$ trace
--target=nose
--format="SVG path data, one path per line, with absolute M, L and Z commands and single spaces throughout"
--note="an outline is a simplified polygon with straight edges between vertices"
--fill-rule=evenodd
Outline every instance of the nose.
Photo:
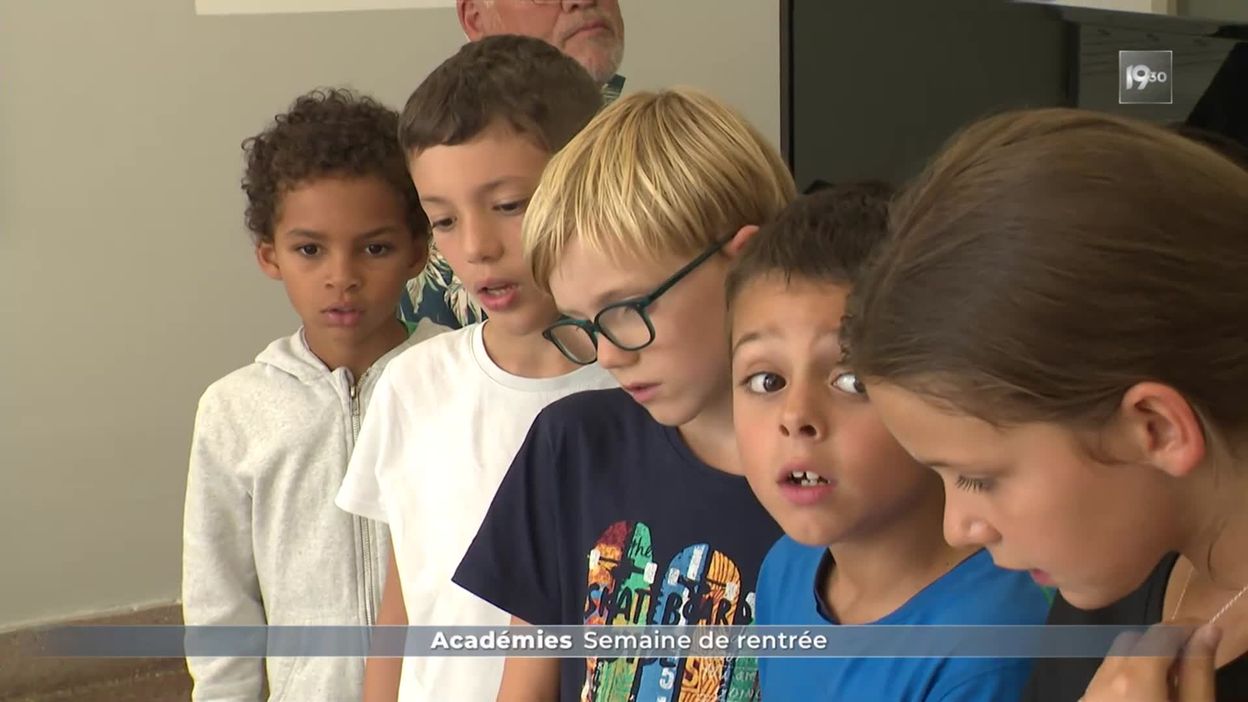
M 566 11 L 570 11 L 586 7 L 591 7 L 597 4 L 597 0 L 562 0 L 563 9 Z
M 348 253 L 339 253 L 329 257 L 326 282 L 327 287 L 339 290 L 351 290 L 360 286 L 361 279 L 355 257 Z
M 827 436 L 828 424 L 818 404 L 818 400 L 809 384 L 799 379 L 792 379 L 786 389 L 780 417 L 780 431 L 783 436 L 790 438 L 799 438 L 811 440 L 819 440 Z
M 501 258 L 504 250 L 503 238 L 495 225 L 486 217 L 466 219 L 461 228 L 462 249 L 468 262 L 476 264 L 493 262 Z
M 943 524 L 944 537 L 949 544 L 956 547 L 977 546 L 987 546 L 1000 541 L 1001 536 L 986 520 L 967 509 L 957 494 L 957 490 L 946 486 L 946 499 Z
M 635 364 L 639 355 L 639 351 L 629 351 L 620 348 L 600 333 L 597 337 L 597 359 L 599 366 L 607 370 L 626 367 Z

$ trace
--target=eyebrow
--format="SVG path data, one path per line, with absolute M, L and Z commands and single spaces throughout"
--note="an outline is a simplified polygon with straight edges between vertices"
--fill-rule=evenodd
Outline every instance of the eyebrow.
M 398 233 L 398 227 L 391 225 L 386 225 L 358 234 L 352 238 L 356 240 L 365 240 L 384 235 Z M 288 236 L 298 236 L 318 242 L 322 242 L 328 238 L 326 234 L 318 231 L 300 228 L 296 228 L 288 231 Z
M 758 330 L 751 331 L 741 336 L 733 345 L 731 351 L 731 355 L 735 355 L 742 347 L 750 343 L 755 343 L 766 339 L 770 337 L 781 336 L 781 331 L 776 325 L 768 325 Z M 840 329 L 839 326 L 820 335 L 820 340 L 826 337 L 838 337 Z
M 479 186 L 475 189 L 474 194 L 481 195 L 489 194 L 505 186 L 513 184 L 528 184 L 531 179 L 520 175 L 507 175 L 492 180 Z M 421 203 L 429 203 L 441 205 L 445 205 L 449 203 L 449 199 L 437 195 L 425 196 L 421 195 Z
M 766 337 L 778 335 L 778 331 L 772 327 L 768 327 L 763 329 L 749 332 L 741 336 L 733 345 L 731 351 L 731 355 L 735 355 L 745 345 L 765 339 Z
M 592 307 L 599 311 L 611 304 L 641 297 L 648 293 L 633 293 L 625 294 L 629 288 L 614 288 L 594 297 Z M 578 311 L 569 308 L 557 307 L 557 311 L 567 317 L 583 319 L 592 319 L 593 315 L 585 315 Z

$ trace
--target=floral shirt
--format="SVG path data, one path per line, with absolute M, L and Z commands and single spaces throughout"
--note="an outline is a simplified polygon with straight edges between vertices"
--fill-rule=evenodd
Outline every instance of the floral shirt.
M 414 324 L 426 319 L 452 329 L 457 329 L 483 320 L 486 316 L 476 301 L 471 297 L 440 252 L 431 244 L 429 261 L 422 273 L 407 282 L 407 295 L 401 299 L 400 316 L 404 321 Z M 603 88 L 604 104 L 609 104 L 619 97 L 625 81 L 623 76 L 616 75 Z

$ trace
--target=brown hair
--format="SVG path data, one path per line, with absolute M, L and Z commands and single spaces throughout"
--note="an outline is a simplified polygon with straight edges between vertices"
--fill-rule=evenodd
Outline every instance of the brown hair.
M 399 140 L 406 154 L 439 145 L 453 146 L 467 142 L 500 120 L 552 153 L 568 142 L 602 107 L 601 89 L 579 63 L 544 41 L 526 36 L 496 35 L 469 43 L 431 72 L 408 99 L 400 121 Z
M 879 180 L 820 186 L 815 192 L 799 197 L 751 238 L 736 260 L 726 279 L 726 296 L 729 307 L 747 284 L 763 276 L 778 274 L 787 282 L 794 277 L 811 281 L 853 285 L 857 283 L 869 259 L 886 237 L 889 202 L 895 193 L 892 186 Z
M 1211 429 L 1237 433 L 1248 419 L 1248 322 L 1248 174 L 1210 148 L 1150 124 L 1100 113 L 1063 108 L 1008 113 L 985 119 L 960 132 L 900 199 L 892 212 L 893 237 L 852 297 L 847 332 L 850 362 L 868 382 L 881 379 L 996 424 L 1049 420 L 1092 429 L 1111 417 L 1129 387 L 1146 379 L 1168 384 L 1183 394 Z
M 343 89 L 317 89 L 298 97 L 286 112 L 279 114 L 263 132 L 244 141 L 245 171 L 241 184 L 247 199 L 245 221 L 255 243 L 272 242 L 282 198 L 289 190 L 314 180 L 339 177 L 377 177 L 388 183 L 403 200 L 408 228 L 418 242 L 427 241 L 429 224 L 407 172 L 405 157 L 394 136 L 399 117 L 396 112 L 368 97 Z

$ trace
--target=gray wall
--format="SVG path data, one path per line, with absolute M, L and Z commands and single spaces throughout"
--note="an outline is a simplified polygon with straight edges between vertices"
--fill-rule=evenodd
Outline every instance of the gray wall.
M 180 529 L 187 453 L 196 399 L 208 383 L 251 359 L 268 340 L 291 332 L 297 323 L 280 287 L 257 272 L 241 222 L 239 143 L 301 92 L 323 84 L 351 85 L 399 106 L 419 80 L 463 41 L 451 9 L 236 17 L 196 17 L 190 0 L 5 0 L 0 3 L 0 437 L 0 627 L 176 599 L 179 585 Z M 628 39 L 626 91 L 684 82 L 708 89 L 734 104 L 778 143 L 778 24 L 774 0 L 623 0 Z

